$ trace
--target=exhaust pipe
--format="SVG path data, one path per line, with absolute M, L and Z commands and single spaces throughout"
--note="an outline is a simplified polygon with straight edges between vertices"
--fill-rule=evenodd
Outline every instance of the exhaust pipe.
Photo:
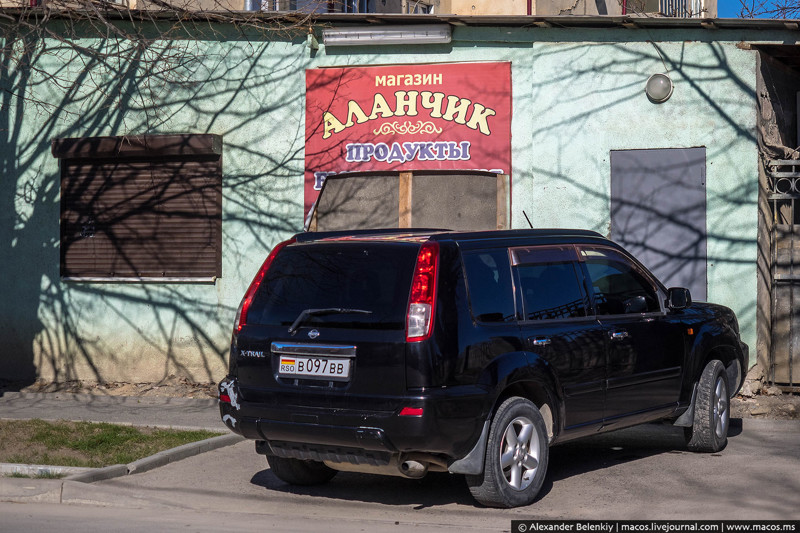
M 407 460 L 400 465 L 401 473 L 405 476 L 410 478 L 417 479 L 424 477 L 427 473 L 428 467 L 427 463 L 425 464 L 415 461 L 411 460 Z
M 392 457 L 387 464 L 377 465 L 323 461 L 328 467 L 339 471 L 389 475 L 417 479 L 423 478 L 429 471 L 438 472 L 447 472 L 447 464 L 446 460 L 433 454 L 417 453 L 399 454 Z

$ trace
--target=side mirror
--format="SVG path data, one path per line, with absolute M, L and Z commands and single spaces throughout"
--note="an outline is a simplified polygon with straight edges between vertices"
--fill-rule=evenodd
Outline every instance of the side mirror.
M 645 297 L 640 295 L 628 299 L 624 301 L 625 310 L 623 311 L 627 314 L 638 313 L 643 313 L 647 312 L 647 303 Z
M 671 310 L 681 310 L 690 307 L 692 302 L 690 292 L 687 288 L 674 287 L 668 289 L 668 296 L 666 304 L 667 308 Z

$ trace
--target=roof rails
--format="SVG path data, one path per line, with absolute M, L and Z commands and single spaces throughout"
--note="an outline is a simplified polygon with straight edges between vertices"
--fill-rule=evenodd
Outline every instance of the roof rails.
M 397 237 L 406 236 L 410 238 L 450 232 L 452 230 L 440 228 L 383 228 L 381 229 L 365 229 L 343 230 L 320 232 L 304 232 L 296 235 L 296 239 L 298 243 L 309 242 L 327 239 L 333 239 L 349 237 L 359 238 L 376 237 L 384 236 L 387 237 L 392 236 Z
M 425 237 L 431 237 L 435 240 L 452 239 L 461 241 L 505 238 L 546 237 L 583 237 L 606 238 L 597 232 L 589 230 L 554 228 L 498 230 L 470 231 L 457 231 L 441 228 L 384 228 L 382 229 L 369 229 L 345 230 L 322 232 L 306 232 L 298 234 L 296 238 L 298 243 L 326 240 L 351 238 L 357 240 L 372 238 L 392 237 L 400 240 L 404 239 L 413 240 Z

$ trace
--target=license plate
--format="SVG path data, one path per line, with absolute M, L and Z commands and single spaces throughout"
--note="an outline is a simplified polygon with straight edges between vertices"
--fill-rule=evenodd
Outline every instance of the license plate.
M 281 356 L 279 360 L 279 376 L 288 376 L 337 380 L 349 380 L 351 359 L 341 359 L 319 358 L 292 356 Z

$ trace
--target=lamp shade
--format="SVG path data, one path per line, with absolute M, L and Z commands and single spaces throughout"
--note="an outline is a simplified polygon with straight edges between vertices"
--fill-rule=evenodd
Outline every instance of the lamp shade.
M 673 91 L 673 85 L 671 80 L 667 74 L 656 73 L 649 77 L 646 84 L 645 91 L 650 100 L 655 103 L 660 103 L 669 99 Z
M 451 28 L 449 24 L 432 24 L 428 25 L 371 26 L 363 27 L 349 27 L 331 28 L 323 30 L 323 38 L 325 46 L 357 46 L 427 44 L 442 44 L 451 42 Z

